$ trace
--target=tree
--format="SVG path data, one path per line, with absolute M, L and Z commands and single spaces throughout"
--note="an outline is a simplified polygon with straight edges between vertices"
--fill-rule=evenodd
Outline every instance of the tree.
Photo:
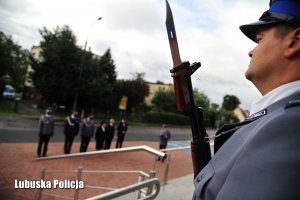
M 116 68 L 113 60 L 111 54 L 110 49 L 108 49 L 102 57 L 101 57 L 99 65 L 101 66 L 101 70 L 108 82 L 114 84 L 116 83 L 116 79 L 117 77 L 115 69 Z
M 28 50 L 23 49 L 17 44 L 16 44 L 10 36 L 6 36 L 3 32 L 0 32 L 0 83 L 0 87 L 1 95 L 3 90 L 4 84 L 9 84 L 13 86 L 17 91 L 21 91 L 23 89 L 27 67 L 29 62 L 28 59 L 28 54 L 29 56 Z
M 100 69 L 100 73 L 102 74 L 103 78 L 105 81 L 105 87 L 102 88 L 104 97 L 110 97 L 108 98 L 101 98 L 103 101 L 101 105 L 106 105 L 102 108 L 108 110 L 112 110 L 117 107 L 116 106 L 116 100 L 117 96 L 115 92 L 116 84 L 117 80 L 116 67 L 114 61 L 113 61 L 110 49 L 109 48 L 101 58 L 99 63 Z
M 154 110 L 168 112 L 172 112 L 176 113 L 177 111 L 176 104 L 175 95 L 173 91 L 157 91 L 154 95 L 152 102 Z
M 48 103 L 54 103 L 66 105 L 70 105 L 73 99 L 76 90 L 78 86 L 78 82 L 75 80 L 78 80 L 80 57 L 80 51 L 76 44 L 76 37 L 67 25 L 61 28 L 57 27 L 52 31 L 47 30 L 45 27 L 39 31 L 43 39 L 40 43 L 41 51 L 41 60 L 36 60 L 31 56 L 31 65 L 34 71 L 32 74 L 32 78 L 34 85 L 37 90 Z
M 156 92 L 152 100 L 153 106 L 154 104 L 154 109 L 160 111 L 173 112 L 177 112 L 175 95 L 173 91 L 159 91 L 157 92 Z M 202 91 L 201 93 L 198 89 L 194 89 L 193 93 L 196 106 L 202 107 L 206 112 L 208 110 L 210 105 L 210 101 L 207 96 Z
M 194 98 L 196 106 L 202 107 L 205 110 L 209 109 L 210 105 L 210 101 L 207 95 L 202 92 L 200 92 L 196 87 L 193 92 L 194 96 Z
M 82 107 L 88 108 L 89 107 L 94 107 L 101 110 L 112 110 L 116 107 L 115 100 L 115 94 L 114 89 L 116 85 L 116 76 L 115 65 L 110 52 L 109 48 L 101 58 L 93 58 L 93 56 L 90 52 L 88 57 L 87 55 L 85 61 L 85 66 L 82 75 L 82 80 L 80 90 L 80 94 L 78 103 Z
M 225 95 L 223 99 L 222 108 L 227 109 L 225 110 L 233 111 L 240 103 L 240 101 L 236 96 L 232 95 Z
M 237 117 L 235 115 L 233 111 L 240 103 L 240 101 L 236 96 L 232 95 L 225 95 L 223 99 L 222 107 L 220 111 L 219 112 L 219 125 L 221 126 L 225 124 L 237 122 L 239 121 Z
M 119 101 L 122 96 L 126 96 L 128 97 L 127 106 L 127 110 L 131 112 L 132 111 L 138 106 L 139 106 L 144 103 L 145 95 L 146 97 L 149 93 L 149 87 L 145 81 L 144 80 L 144 73 L 136 73 L 133 79 L 131 80 L 123 80 L 118 83 L 118 88 L 116 92 L 119 94 Z
M 154 110 L 168 112 L 172 112 L 176 113 L 177 111 L 175 95 L 173 91 L 160 91 L 156 92 L 152 100 Z M 202 107 L 205 115 L 208 115 L 210 111 L 210 101 L 208 97 L 202 92 L 200 92 L 196 87 L 193 92 L 194 98 L 195 103 L 197 107 Z
M 115 65 L 111 57 L 110 49 L 109 51 L 108 49 L 102 57 L 95 55 L 88 51 L 84 51 L 76 45 L 77 38 L 67 25 L 62 27 L 63 28 L 58 27 L 52 31 L 50 31 L 45 28 L 39 31 L 43 39 L 40 43 L 40 46 L 42 50 L 40 60 L 36 60 L 31 56 L 31 65 L 34 71 L 32 74 L 32 79 L 35 87 L 42 96 L 44 100 L 46 100 L 49 105 L 53 103 L 67 105 L 70 109 L 74 102 L 74 99 L 78 98 L 76 102 L 77 108 L 92 108 L 107 109 L 112 107 L 111 102 L 113 90 L 116 80 Z

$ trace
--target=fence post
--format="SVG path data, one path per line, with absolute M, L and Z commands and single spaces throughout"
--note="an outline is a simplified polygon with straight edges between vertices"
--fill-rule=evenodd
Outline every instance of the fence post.
M 151 194 L 153 189 L 154 185 L 150 185 L 152 186 L 148 186 L 147 192 L 147 196 Z M 156 171 L 152 170 L 150 172 L 149 179 L 154 178 L 156 175 Z
M 168 180 L 168 175 L 170 160 L 171 155 L 170 153 L 167 157 L 167 162 L 165 167 L 165 171 L 163 180 L 163 184 L 166 185 Z
M 40 200 L 42 199 L 42 190 L 43 192 L 42 186 L 38 191 L 38 195 L 37 199 Z M 41 178 L 39 179 L 44 180 L 45 176 L 45 172 L 46 170 L 44 167 L 41 171 Z
M 77 180 L 77 181 L 81 181 L 81 177 L 83 169 L 82 167 L 78 167 Z M 78 200 L 79 198 L 79 190 L 80 190 L 78 187 L 76 190 L 75 188 L 74 200 Z
M 158 157 L 159 156 L 154 156 L 153 170 L 155 170 Z
M 141 173 L 140 174 L 138 179 L 138 183 L 142 182 L 143 180 L 144 182 L 145 176 L 145 175 Z M 136 200 L 140 199 L 141 197 L 141 190 L 138 190 L 136 194 Z

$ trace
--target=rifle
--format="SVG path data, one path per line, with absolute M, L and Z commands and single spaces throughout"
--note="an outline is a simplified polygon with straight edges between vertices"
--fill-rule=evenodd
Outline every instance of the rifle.
M 193 63 L 192 65 L 188 62 L 182 62 L 180 57 L 177 39 L 173 17 L 171 9 L 169 4 L 167 0 L 166 1 L 166 25 L 170 47 L 172 56 L 173 64 L 173 69 L 170 70 L 173 78 L 176 101 L 177 110 L 190 118 L 192 134 L 191 149 L 193 165 L 194 173 L 194 179 L 203 168 L 204 168 L 211 158 L 211 154 L 209 142 L 206 138 L 207 135 L 204 123 L 203 109 L 200 107 L 196 107 L 193 94 L 193 89 L 191 79 L 191 75 L 201 66 L 200 62 Z

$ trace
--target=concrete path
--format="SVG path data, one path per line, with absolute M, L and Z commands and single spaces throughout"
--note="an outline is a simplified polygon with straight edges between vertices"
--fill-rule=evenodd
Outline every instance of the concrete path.
M 175 200 L 183 200 L 192 199 L 192 197 L 194 189 L 193 178 L 193 174 L 188 174 L 190 175 L 183 176 L 179 178 L 174 179 L 170 181 L 165 185 L 163 185 L 161 186 L 161 190 L 159 194 L 156 199 L 157 200 L 166 200 L 170 199 Z

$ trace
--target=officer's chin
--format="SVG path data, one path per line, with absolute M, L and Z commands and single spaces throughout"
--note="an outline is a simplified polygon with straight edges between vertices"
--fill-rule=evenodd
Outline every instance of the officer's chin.
M 246 72 L 245 73 L 245 77 L 247 80 L 252 81 L 252 76 L 250 70 L 250 64 Z

